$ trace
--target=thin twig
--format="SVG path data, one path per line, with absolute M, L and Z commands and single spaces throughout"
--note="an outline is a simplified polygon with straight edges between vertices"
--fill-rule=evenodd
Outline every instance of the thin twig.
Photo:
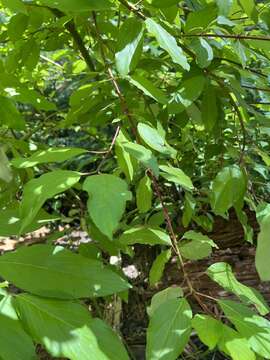
M 233 60 L 221 57 L 216 57 L 217 60 L 225 61 L 238 66 L 239 67 L 243 68 L 242 64 L 239 63 Z M 249 67 L 246 67 L 245 70 L 247 70 L 253 73 L 263 77 L 266 78 L 267 78 L 267 75 L 259 71 Z
M 98 172 L 99 174 L 100 170 L 107 159 L 111 153 L 113 149 L 118 136 L 121 128 L 119 125 L 117 127 L 111 143 L 109 148 L 105 154 L 105 155 L 99 165 L 97 169 L 97 174 Z
M 186 272 L 183 259 L 181 254 L 178 248 L 176 235 L 175 235 L 172 224 L 169 214 L 168 210 L 166 207 L 161 194 L 157 180 L 152 171 L 148 169 L 149 174 L 152 180 L 154 188 L 161 203 L 165 218 L 172 242 L 172 246 L 176 254 L 183 273 L 184 278 L 186 281 L 190 291 L 193 294 L 194 290 Z M 121 91 L 117 81 L 114 76 L 111 68 L 107 63 L 107 70 L 110 78 L 117 94 L 119 98 L 122 108 L 123 112 L 127 117 L 131 125 L 136 138 L 137 140 L 137 133 L 133 118 L 130 112 L 125 98 Z M 99 30 L 95 13 L 93 11 L 93 17 L 98 36 L 100 42 L 101 54 L 106 67 L 106 61 L 102 38 Z
M 127 2 L 129 1 L 122 0 L 118 0 L 121 4 L 132 12 L 134 13 L 143 20 L 146 20 L 147 18 L 134 4 Z
M 220 34 L 202 33 L 193 34 L 195 33 L 191 34 L 181 34 L 182 37 L 199 37 L 218 38 L 225 38 L 241 40 L 241 39 L 246 40 L 255 40 L 270 41 L 270 36 L 259 36 L 253 35 L 235 34 Z
M 90 56 L 89 52 L 86 48 L 84 44 L 83 40 L 80 35 L 76 28 L 75 24 L 73 20 L 71 20 L 65 24 L 65 28 L 68 30 L 72 37 L 74 41 L 87 65 L 90 70 L 91 71 L 95 71 L 95 66 L 93 61 L 91 57 Z M 57 9 L 50 8 L 50 10 L 53 14 L 59 18 L 60 18 L 66 15 L 65 14 L 59 10 Z
M 122 110 L 122 111 L 127 117 L 132 126 L 131 129 L 136 139 L 137 139 L 137 135 L 136 126 L 130 111 L 129 110 L 126 100 L 122 93 L 115 76 L 114 75 L 111 66 L 108 64 L 106 59 L 104 47 L 103 40 L 100 33 L 97 21 L 95 12 L 93 12 L 93 18 L 97 34 L 99 41 L 101 53 L 102 58 L 103 58 L 104 65 L 107 70 L 110 79 L 112 83 L 116 93 L 119 99 Z
M 270 88 L 264 88 L 252 86 L 246 85 L 242 85 L 243 88 L 245 88 L 258 91 L 270 92 Z
M 164 202 L 159 186 L 158 182 L 155 176 L 151 170 L 149 168 L 148 173 L 151 178 L 155 191 L 159 200 L 161 204 L 164 216 L 170 236 L 172 242 L 172 246 L 175 253 L 179 262 L 183 275 L 184 278 L 187 284 L 191 294 L 193 294 L 194 290 L 188 275 L 186 271 L 184 261 L 181 254 L 179 249 L 178 246 L 177 238 L 174 231 L 168 210 Z
M 48 62 L 58 67 L 62 70 L 63 70 L 63 66 L 60 64 L 45 56 L 41 54 L 40 53 L 40 58 L 46 61 L 47 62 Z

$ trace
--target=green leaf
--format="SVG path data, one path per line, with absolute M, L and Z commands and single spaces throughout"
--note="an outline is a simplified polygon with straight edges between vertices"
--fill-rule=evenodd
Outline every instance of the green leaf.
M 233 45 L 236 54 L 237 54 L 240 61 L 243 67 L 244 68 L 245 68 L 248 60 L 246 52 L 246 49 L 242 43 L 238 40 Z
M 186 232 L 185 232 L 182 238 L 184 239 L 201 242 L 202 243 L 206 243 L 210 245 L 212 247 L 218 248 L 218 247 L 213 240 L 208 237 L 207 235 L 203 235 L 202 233 L 191 230 Z
M 200 68 L 204 68 L 208 67 L 213 59 L 214 56 L 212 48 L 206 40 L 202 38 L 196 38 L 191 41 L 191 47 L 194 52 L 195 52 L 196 56 L 196 62 Z
M 41 343 L 50 354 L 54 357 L 64 357 L 73 360 L 81 360 L 85 359 L 94 360 L 128 360 L 128 356 L 126 351 L 119 338 L 108 325 L 99 319 L 92 318 L 86 307 L 75 302 L 45 299 L 25 294 L 20 294 L 16 299 L 16 305 L 22 321 L 25 327 L 37 343 Z
M 171 299 L 161 304 L 151 316 L 147 332 L 146 360 L 175 360 L 183 351 L 189 339 L 191 332 L 191 324 L 192 312 L 188 303 L 185 299 Z
M 107 296 L 114 293 L 123 291 L 129 288 L 129 284 L 114 272 L 103 266 L 101 262 L 89 259 L 80 255 L 67 250 L 60 246 L 55 247 L 48 245 L 36 245 L 29 247 L 22 247 L 14 252 L 5 253 L 0 259 L 0 272 L 1 276 L 23 290 L 28 291 L 36 295 L 48 297 L 55 297 L 61 299 L 71 299 L 87 297 Z
M 112 239 L 114 232 L 117 228 L 122 216 L 124 213 L 127 201 L 132 199 L 132 195 L 130 191 L 128 191 L 128 187 L 126 182 L 116 176 L 107 174 L 89 176 L 85 181 L 83 185 L 83 190 L 87 191 L 89 195 L 88 206 L 88 210 L 91 217 L 98 229 L 109 238 Z
M 23 46 L 21 50 L 21 59 L 23 64 L 28 71 L 33 71 L 37 64 L 38 64 L 40 55 L 40 45 L 34 38 L 30 38 Z
M 63 170 L 57 170 L 45 174 L 36 179 L 31 180 L 24 186 L 23 195 L 20 211 L 20 216 L 23 220 L 21 226 L 20 232 L 21 234 L 32 221 L 33 221 L 40 209 L 47 200 L 53 197 L 58 194 L 63 192 L 70 188 L 77 183 L 80 179 L 80 174 L 76 172 Z
M 144 77 L 138 74 L 134 74 L 129 78 L 131 83 L 139 89 L 146 95 L 152 98 L 159 103 L 164 104 L 168 103 L 168 99 L 166 95 L 163 91 L 158 88 L 150 81 Z
M 246 339 L 233 329 L 225 325 L 223 325 L 222 330 L 222 337 L 219 343 L 219 349 L 229 356 L 234 360 L 256 360 L 256 356 L 254 352 L 251 350 L 248 342 Z
M 163 165 L 162 165 L 159 167 L 162 172 L 161 175 L 163 177 L 170 182 L 172 182 L 183 187 L 184 188 L 188 190 L 192 190 L 193 189 L 193 185 L 191 180 L 181 169 L 169 166 Z
M 266 359 L 270 359 L 270 322 L 266 319 L 258 315 L 244 305 L 235 302 L 230 300 L 219 300 L 218 302 L 227 317 L 234 325 L 240 334 L 245 338 L 246 338 L 252 350 Z
M 266 153 L 260 149 L 259 148 L 255 148 L 255 149 L 258 154 L 262 159 L 267 166 L 270 167 L 270 156 Z
M 176 155 L 176 151 L 167 144 L 165 138 L 161 136 L 159 132 L 154 128 L 144 123 L 139 123 L 137 128 L 140 136 L 145 143 L 150 147 L 155 150 L 166 155 L 171 155 L 175 157 Z
M 214 86 L 208 85 L 205 90 L 203 94 L 202 101 L 201 110 L 202 116 L 202 120 L 206 130 L 209 132 L 211 132 L 215 126 L 218 119 L 217 95 L 217 94 Z
M 192 320 L 192 325 L 193 327 L 196 331 L 200 339 L 204 344 L 208 346 L 210 350 L 213 350 L 217 345 L 220 339 L 222 331 L 223 323 L 215 319 L 210 316 L 202 314 L 196 314 L 194 318 Z
M 19 204 L 15 204 L 5 208 L 4 210 L 0 210 L 0 236 L 5 237 L 16 236 L 20 231 L 22 224 L 23 219 L 20 218 L 20 213 Z M 31 223 L 25 228 L 24 232 L 27 233 L 35 231 L 52 221 L 56 221 L 60 219 L 60 216 L 56 215 L 51 215 L 45 212 L 42 208 L 37 214 Z
M 14 15 L 10 20 L 7 27 L 9 37 L 11 41 L 15 42 L 19 40 L 22 36 L 26 29 L 27 29 L 29 17 L 26 15 L 22 13 L 17 13 L 19 14 Z
M 1 0 L 2 3 L 4 7 L 9 8 L 11 11 L 16 12 L 20 12 L 26 14 L 27 14 L 27 9 L 25 5 L 22 0 Z
M 61 10 L 61 11 L 74 12 L 98 11 L 104 10 L 108 10 L 112 7 L 112 3 L 110 1 L 106 0 L 77 0 L 75 3 L 74 0 L 40 0 L 39 2 L 43 5 Z
M 218 173 L 212 184 L 211 196 L 210 203 L 211 201 L 211 206 L 216 215 L 222 215 L 228 211 L 231 207 L 236 205 L 242 202 L 246 191 L 246 178 L 240 167 L 236 165 L 232 165 L 224 168 Z
M 196 99 L 200 96 L 204 88 L 205 82 L 205 77 L 201 75 L 195 75 L 182 80 L 180 86 L 175 92 L 170 100 L 168 105 L 168 109 L 169 113 L 176 114 L 180 113 L 191 106 Z
M 153 172 L 156 177 L 158 177 L 159 173 L 159 169 L 156 157 L 153 154 L 150 150 L 141 145 L 130 142 L 126 142 L 122 144 L 124 150 L 141 163 L 143 164 L 146 169 L 150 168 Z
M 0 179 L 1 179 L 6 182 L 9 183 L 12 179 L 13 178 L 12 173 L 9 166 L 9 162 L 3 147 L 0 147 Z
M 135 68 L 141 54 L 142 50 L 144 29 L 143 28 L 143 23 L 135 18 L 128 18 L 123 24 L 120 29 L 119 32 L 117 44 L 117 51 L 115 55 L 117 69 L 121 76 L 126 76 L 129 72 Z
M 179 0 L 165 0 L 167 1 L 161 0 L 152 0 L 151 5 L 157 8 L 161 8 L 162 9 L 170 7 L 174 5 L 177 5 L 179 2 Z
M 170 34 L 160 25 L 150 18 L 148 18 L 145 22 L 148 32 L 155 37 L 160 47 L 166 51 L 171 57 L 174 63 L 178 64 L 185 70 L 189 71 L 190 67 L 187 61 L 187 59 L 182 50 L 177 44 L 177 43 L 174 37 Z
M 250 347 L 246 339 L 243 337 L 233 329 L 224 324 L 220 321 L 215 319 L 210 316 L 197 314 L 192 321 L 192 325 L 195 329 L 201 341 L 205 344 L 212 350 L 217 346 L 223 352 L 228 355 L 234 360 L 255 360 L 256 358 L 254 353 L 250 349 Z
M 229 264 L 222 262 L 216 263 L 210 266 L 207 270 L 207 274 L 210 278 L 216 282 L 226 290 L 232 292 L 236 295 L 243 301 L 248 304 L 254 304 L 258 310 L 262 315 L 266 315 L 270 310 L 268 306 L 263 297 L 257 290 L 240 283 L 235 277 Z
M 254 0 L 238 0 L 238 1 L 242 8 L 249 17 L 256 23 L 258 20 L 258 12 L 256 8 L 256 4 L 255 4 Z
M 157 257 L 154 261 L 151 267 L 149 275 L 149 282 L 150 286 L 154 286 L 155 284 L 159 282 L 163 274 L 165 267 L 166 263 L 170 260 L 171 256 L 171 249 L 167 249 L 169 250 L 162 251 Z
M 124 173 L 128 181 L 132 181 L 133 180 L 136 164 L 136 160 L 132 159 L 131 158 L 130 154 L 124 149 L 123 144 L 124 143 L 129 141 L 126 135 L 121 131 L 120 131 L 116 141 L 115 150 L 116 155 L 118 164 L 121 169 Z
M 189 13 L 186 20 L 185 27 L 185 32 L 189 32 L 193 29 L 198 28 L 203 29 L 207 28 L 210 23 L 216 19 L 218 10 L 216 4 L 214 3 L 210 3 L 202 8 L 201 10 L 194 11 Z
M 11 161 L 12 165 L 17 168 L 27 168 L 35 166 L 39 164 L 50 163 L 62 162 L 68 160 L 73 157 L 83 154 L 88 151 L 84 149 L 74 148 L 50 148 L 46 150 L 41 150 L 36 152 L 28 158 L 16 158 Z
M 143 226 L 139 227 L 135 227 L 128 230 L 123 233 L 120 237 L 119 241 L 124 244 L 129 245 L 137 244 L 156 245 L 165 245 L 169 246 L 171 245 L 171 241 L 169 235 L 161 229 L 157 227 L 152 227 Z
M 24 130 L 25 128 L 25 122 L 22 116 L 21 116 L 12 100 L 2 96 L 0 96 L 0 125 L 5 125 L 9 128 L 16 130 Z
M 34 344 L 28 334 L 24 330 L 13 307 L 13 300 L 11 296 L 5 296 L 0 303 L 0 355 L 1 359 L 8 360 L 19 360 L 17 359 L 31 360 L 36 359 L 35 350 Z
M 233 0 L 217 0 L 216 2 L 218 7 L 219 13 L 219 15 L 224 16 L 226 16 L 225 17 L 229 15 L 231 8 L 233 4 Z
M 183 297 L 183 291 L 181 287 L 174 286 L 176 287 L 169 287 L 157 293 L 152 297 L 150 306 L 148 307 L 147 308 L 147 312 L 150 317 L 152 317 L 155 311 L 159 306 L 165 302 L 166 302 L 171 299 L 176 299 L 182 297 Z
M 186 258 L 192 260 L 198 260 L 206 257 L 210 255 L 212 251 L 212 247 L 218 248 L 218 247 L 209 237 L 198 232 L 197 232 L 190 230 L 183 235 L 182 239 L 192 240 L 183 244 L 182 240 L 179 245 L 179 248 L 182 255 Z
M 255 262 L 256 268 L 260 277 L 262 281 L 269 281 L 270 279 L 269 257 L 270 249 L 270 240 L 269 236 L 270 230 L 270 216 L 269 207 L 267 207 L 266 210 L 266 215 L 264 215 L 260 220 L 259 218 L 260 228 L 260 232 L 258 236 L 257 243 Z M 258 218 L 258 213 L 257 216 Z
M 150 210 L 152 205 L 152 198 L 153 194 L 151 185 L 151 181 L 149 177 L 148 176 L 144 176 L 140 181 L 136 191 L 136 202 L 139 212 L 144 213 Z
M 161 136 L 157 130 L 152 127 L 148 125 L 143 123 L 139 123 L 137 128 L 141 138 L 148 146 L 157 151 L 162 153 L 166 152 L 165 139 Z
M 182 218 L 182 222 L 184 227 L 187 227 L 189 224 L 192 218 L 196 206 L 196 202 L 194 198 L 188 193 L 185 194 L 184 208 Z

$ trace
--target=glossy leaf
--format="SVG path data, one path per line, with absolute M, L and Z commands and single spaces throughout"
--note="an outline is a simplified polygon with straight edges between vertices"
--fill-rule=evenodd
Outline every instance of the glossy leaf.
M 183 243 L 183 240 L 180 242 L 179 247 L 181 254 L 186 258 L 192 260 L 198 260 L 206 257 L 210 255 L 213 247 L 218 248 L 218 247 L 209 237 L 198 232 L 197 232 L 190 230 L 184 234 L 182 239 L 192 240 L 191 241 Z
M 255 353 L 251 350 L 247 340 L 233 329 L 224 324 L 220 321 L 213 318 L 207 315 L 203 315 L 197 314 L 192 321 L 192 324 L 202 342 L 208 346 L 212 350 L 217 346 L 221 351 L 228 355 L 234 360 L 246 360 L 244 359 L 252 360 L 256 359 Z
M 164 104 L 168 103 L 168 99 L 166 96 L 163 91 L 158 88 L 150 81 L 144 77 L 138 74 L 133 74 L 130 78 L 130 82 L 144 93 L 145 95 L 150 97 L 159 103 Z
M 143 164 L 146 169 L 148 169 L 148 168 L 152 170 L 156 177 L 158 177 L 159 173 L 158 163 L 156 158 L 151 151 L 151 150 L 145 148 L 144 146 L 130 142 L 127 142 L 122 144 L 124 150 L 139 162 Z
M 144 176 L 140 181 L 136 192 L 136 202 L 138 210 L 142 213 L 144 213 L 151 209 L 153 192 L 152 194 L 151 180 L 148 176 Z
M 154 261 L 151 267 L 149 275 L 149 282 L 150 286 L 154 286 L 155 284 L 159 282 L 162 277 L 165 267 L 166 263 L 170 260 L 171 256 L 171 251 L 169 248 L 168 250 L 161 252 Z
M 160 244 L 161 245 L 165 245 L 169 246 L 171 245 L 171 241 L 169 235 L 161 229 L 157 227 L 152 227 L 142 226 L 140 227 L 135 227 L 128 230 L 123 233 L 120 237 L 120 242 L 127 245 L 137 244 L 156 245 Z
M 143 35 L 144 31 L 142 22 L 141 22 L 135 18 L 128 18 L 121 27 L 119 31 L 117 46 L 117 51 L 115 56 L 116 60 L 116 66 L 118 71 L 122 76 L 126 76 L 130 71 L 134 69 L 139 59 L 142 49 Z
M 160 168 L 161 172 L 162 170 L 161 176 L 163 177 L 170 182 L 172 182 L 183 187 L 188 190 L 192 190 L 193 189 L 193 185 L 191 180 L 181 169 L 169 166 L 163 165 L 161 165 Z
M 257 13 L 256 5 L 254 0 L 238 0 L 238 1 L 243 9 L 250 18 L 254 20 L 254 22 L 257 22 L 258 16 L 258 11 Z
M 129 289 L 128 283 L 114 272 L 103 266 L 102 262 L 88 259 L 80 255 L 74 253 L 59 246 L 55 247 L 48 245 L 36 245 L 29 247 L 24 247 L 20 248 L 14 252 L 7 253 L 0 257 L 0 273 L 2 277 L 20 288 L 36 295 L 48 297 L 55 297 L 61 299 L 70 299 L 88 297 L 104 296 Z
M 227 16 L 229 13 L 233 4 L 233 0 L 217 0 L 217 5 L 219 10 L 219 14 L 223 16 Z
M 215 319 L 208 315 L 200 314 L 196 314 L 194 318 L 192 320 L 192 325 L 195 330 L 196 330 L 197 334 L 202 342 L 209 347 L 210 350 L 214 349 L 217 345 L 221 337 L 223 324 L 219 321 Z
M 124 143 L 128 142 L 128 139 L 126 135 L 121 131 L 120 131 L 116 141 L 115 150 L 116 155 L 118 164 L 121 169 L 124 173 L 128 181 L 132 181 L 133 179 L 136 166 L 134 159 L 131 158 L 130 154 L 126 151 L 125 150 L 123 146 Z
M 86 307 L 76 302 L 45 299 L 25 294 L 20 294 L 16 299 L 16 305 L 22 322 L 36 342 L 41 343 L 50 354 L 55 357 L 65 357 L 74 360 L 80 360 L 84 359 L 95 360 L 128 360 L 128 356 L 126 351 L 119 338 L 108 325 L 99 319 L 92 318 Z
M 23 219 L 20 218 L 19 204 L 15 204 L 3 210 L 0 210 L 0 236 L 5 237 L 16 236 L 20 231 L 22 225 Z M 56 221 L 61 218 L 57 215 L 51 215 L 46 213 L 42 208 L 37 214 L 31 223 L 27 226 L 25 228 L 24 232 L 27 233 L 35 231 L 52 221 Z
M 266 207 L 266 215 L 262 216 L 262 217 L 259 222 L 260 224 L 260 231 L 258 236 L 257 243 L 255 262 L 256 268 L 260 277 L 262 281 L 269 281 L 270 279 L 269 259 L 270 247 L 269 230 L 270 232 L 270 214 L 269 209 L 270 208 Z
M 162 304 L 166 302 L 171 299 L 175 299 L 183 297 L 183 291 L 181 287 L 180 287 L 174 286 L 176 287 L 169 287 L 165 289 L 160 291 L 157 293 L 152 297 L 150 306 L 147 308 L 147 312 L 150 317 L 154 314 L 155 310 Z
M 183 209 L 182 222 L 184 227 L 187 227 L 189 224 L 191 220 L 196 206 L 196 202 L 192 195 L 187 192 L 185 195 L 184 210 Z
M 0 355 L 2 359 L 7 360 L 16 360 L 20 358 L 27 360 L 32 360 L 36 358 L 35 353 L 35 347 L 29 335 L 25 331 L 22 325 L 19 320 L 16 312 L 13 306 L 13 300 L 11 296 L 7 296 L 2 298 L 0 304 Z
M 121 179 L 113 175 L 105 174 L 100 175 L 89 176 L 84 182 L 83 189 L 88 192 L 89 196 L 88 205 L 88 210 L 91 217 L 98 229 L 109 238 L 112 239 L 114 231 L 116 230 L 120 220 L 125 210 L 126 202 L 132 198 L 132 196 L 128 189 L 127 183 Z
M 217 97 L 215 88 L 213 86 L 209 85 L 210 86 L 207 86 L 204 92 L 202 99 L 202 104 L 201 108 L 202 114 L 202 120 L 206 130 L 210 132 L 212 131 L 216 124 L 218 119 Z
M 252 350 L 266 359 L 270 359 L 270 322 L 266 319 L 262 317 L 257 315 L 251 310 L 244 305 L 235 302 L 230 300 L 220 300 L 219 304 L 227 317 L 235 326 L 239 333 L 245 338 L 246 338 Z
M 63 170 L 57 170 L 45 174 L 36 179 L 30 180 L 24 187 L 23 196 L 20 209 L 20 216 L 23 220 L 21 225 L 20 232 L 21 233 L 25 231 L 27 226 L 33 221 L 40 209 L 46 201 L 46 200 L 51 198 L 58 194 L 63 192 L 70 188 L 77 183 L 80 179 L 80 174 L 76 172 Z
M 175 360 L 183 351 L 189 339 L 191 331 L 191 324 L 192 312 L 188 303 L 185 299 L 171 299 L 161 304 L 157 309 L 156 309 L 151 317 L 147 331 L 147 336 L 146 359 L 149 360 L 156 360 L 160 359 L 165 360 Z
M 200 38 L 192 40 L 191 45 L 192 48 L 196 54 L 196 61 L 199 67 L 204 68 L 208 67 L 213 59 L 214 56 L 212 48 L 206 40 L 202 38 Z
M 158 43 L 161 48 L 168 52 L 168 53 L 171 57 L 174 63 L 178 64 L 184 69 L 188 71 L 190 68 L 189 63 L 188 65 L 187 59 L 182 50 L 177 44 L 177 43 L 174 37 L 170 34 L 160 25 L 150 18 L 148 18 L 145 22 L 148 32 L 153 35 L 156 39 Z
M 83 154 L 88 151 L 84 149 L 74 148 L 50 148 L 46 150 L 41 150 L 36 152 L 28 158 L 24 159 L 25 158 L 17 158 L 13 159 L 11 163 L 14 167 L 19 168 L 26 168 L 35 166 L 39 164 L 49 163 L 54 162 L 62 162 L 79 155 Z
M 215 3 L 209 3 L 205 6 L 204 6 L 196 11 L 189 12 L 189 13 L 186 20 L 185 29 L 186 32 L 190 32 L 192 30 L 197 28 L 202 29 L 203 29 L 207 28 L 210 23 L 215 20 L 217 16 L 218 10 Z
M 138 126 L 138 131 L 142 139 L 148 146 L 157 151 L 161 153 L 174 156 L 176 155 L 176 151 L 168 145 L 164 137 L 162 137 L 158 131 L 154 128 L 148 125 L 143 123 L 139 123 Z
M 224 168 L 218 173 L 212 184 L 211 202 L 211 206 L 214 212 L 218 215 L 224 214 L 227 210 L 233 206 L 243 202 L 243 198 L 246 191 L 246 179 L 241 169 L 237 165 L 233 165 Z
M 229 264 L 222 262 L 216 263 L 210 266 L 207 270 L 207 274 L 210 278 L 216 282 L 226 290 L 232 292 L 240 298 L 240 299 L 248 304 L 252 304 L 256 306 L 258 310 L 262 315 L 266 315 L 270 311 L 268 306 L 263 297 L 256 289 L 252 288 L 240 283 L 233 274 L 231 266 Z

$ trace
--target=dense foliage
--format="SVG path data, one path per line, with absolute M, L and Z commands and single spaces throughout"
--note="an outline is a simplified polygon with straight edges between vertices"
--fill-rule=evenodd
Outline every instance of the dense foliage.
M 115 299 L 128 300 L 129 283 L 121 270 L 121 256 L 133 257 L 134 246 L 155 246 L 159 254 L 153 264 L 149 276 L 149 286 L 154 287 L 161 279 L 166 263 L 175 256 L 185 283 L 157 292 L 148 308 L 149 321 L 146 354 L 148 360 L 175 360 L 182 354 L 193 330 L 210 350 L 216 348 L 234 360 L 270 359 L 270 323 L 267 318 L 269 307 L 259 292 L 238 282 L 229 263 L 215 263 L 205 270 L 212 280 L 237 297 L 239 301 L 219 299 L 200 293 L 190 280 L 185 260 L 198 260 L 210 256 L 218 245 L 206 234 L 212 230 L 214 216 L 228 217 L 228 211 L 233 208 L 243 226 L 247 242 L 256 247 L 256 268 L 262 281 L 270 281 L 269 254 L 270 206 L 267 202 L 270 194 L 269 182 L 270 150 L 269 142 L 270 2 L 249 0 L 143 0 L 131 2 L 122 0 L 1 0 L 0 28 L 0 236 L 18 238 L 47 224 L 51 231 L 41 244 L 30 246 L 22 245 L 0 257 L 1 294 L 0 319 L 0 359 L 35 359 L 35 345 L 40 344 L 54 357 L 64 357 L 74 360 L 123 360 L 132 357 L 114 330 L 102 319 L 96 317 L 97 297 L 108 303 Z M 57 240 L 75 229 L 87 231 L 92 241 L 77 248 L 71 243 L 56 245 Z M 248 207 L 256 212 L 261 227 L 257 243 L 245 212 Z M 218 310 L 214 315 L 205 303 L 206 299 L 216 304 Z M 201 313 L 192 314 L 191 301 L 201 307 Z M 110 265 L 109 256 L 118 256 L 118 265 Z

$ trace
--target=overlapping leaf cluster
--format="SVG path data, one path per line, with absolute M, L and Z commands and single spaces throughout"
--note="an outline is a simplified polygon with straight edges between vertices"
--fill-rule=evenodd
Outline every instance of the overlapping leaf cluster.
M 0 275 L 3 280 L 0 307 L 0 358 L 5 359 L 34 359 L 36 344 L 42 344 L 52 356 L 73 359 L 128 359 L 130 355 L 114 331 L 102 320 L 91 316 L 85 304 L 90 304 L 90 310 L 96 307 L 96 296 L 109 303 L 113 295 L 127 301 L 130 286 L 120 269 L 107 263 L 110 256 L 124 254 L 132 258 L 135 246 L 156 246 L 159 254 L 153 263 L 149 276 L 149 286 L 154 286 L 160 282 L 167 263 L 176 255 L 184 282 L 184 292 L 179 286 L 166 289 L 154 295 L 148 308 L 149 322 L 146 353 L 147 360 L 176 360 L 184 350 L 194 329 L 202 342 L 211 350 L 216 348 L 235 360 L 270 359 L 270 323 L 264 316 L 268 314 L 269 307 L 259 292 L 239 282 L 228 263 L 217 263 L 205 270 L 211 279 L 239 298 L 239 302 L 212 298 L 207 294 L 200 294 L 190 280 L 185 260 L 195 261 L 209 256 L 218 246 L 206 233 L 211 232 L 215 215 L 227 218 L 233 208 L 243 226 L 246 240 L 255 246 L 255 240 L 245 211 L 248 207 L 256 212 L 261 229 L 257 242 L 256 265 L 261 281 L 269 281 L 269 203 L 269 95 L 270 3 L 250 0 L 145 0 L 141 1 L 111 0 L 0 0 L 0 237 L 21 236 L 47 225 L 53 233 L 45 239 L 46 244 L 21 247 L 0 257 Z M 88 233 L 92 242 L 80 246 L 78 251 L 55 245 L 55 241 L 68 231 L 79 228 Z M 206 298 L 216 304 L 220 315 L 224 314 L 228 321 L 223 323 L 214 313 L 211 317 L 204 302 Z M 192 314 L 189 298 L 201 305 L 203 314 Z M 11 295 L 7 283 L 19 288 L 19 295 Z M 64 226 L 65 231 L 56 231 L 58 225 Z

